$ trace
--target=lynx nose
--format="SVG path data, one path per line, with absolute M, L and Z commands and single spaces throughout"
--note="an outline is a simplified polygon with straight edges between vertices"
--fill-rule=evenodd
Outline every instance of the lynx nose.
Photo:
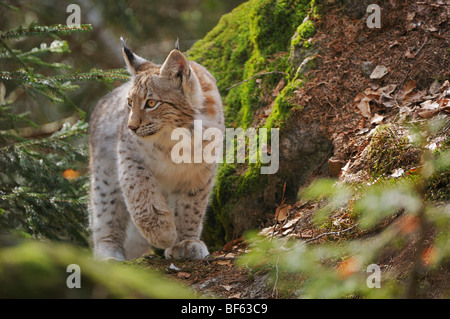
M 128 127 L 131 131 L 136 132 L 136 131 L 138 128 L 139 127 L 129 124 L 128 123 Z

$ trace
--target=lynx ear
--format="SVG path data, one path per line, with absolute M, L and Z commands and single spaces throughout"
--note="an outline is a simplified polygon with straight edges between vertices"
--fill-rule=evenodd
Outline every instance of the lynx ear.
M 123 53 L 124 59 L 126 63 L 128 69 L 131 75 L 136 75 L 136 71 L 140 65 L 145 64 L 143 63 L 149 62 L 135 54 L 127 47 L 126 46 L 124 41 L 122 37 L 120 37 L 123 47 L 122 51 Z
M 188 61 L 182 52 L 177 49 L 173 49 L 170 53 L 161 68 L 160 73 L 163 77 L 164 76 L 171 78 L 180 78 L 182 83 L 188 80 L 190 75 L 190 67 Z

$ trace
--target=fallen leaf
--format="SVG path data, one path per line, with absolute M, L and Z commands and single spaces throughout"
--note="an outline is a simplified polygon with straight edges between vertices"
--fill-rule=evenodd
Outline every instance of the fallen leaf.
M 270 227 L 265 228 L 261 230 L 258 234 L 258 235 L 263 236 L 268 236 L 272 234 L 274 230 L 274 226 L 270 226 Z
M 370 76 L 370 79 L 374 80 L 383 78 L 388 72 L 387 68 L 385 66 L 379 65 L 378 66 L 377 65 Z
M 396 169 L 395 169 L 391 175 L 391 177 L 397 178 L 402 176 L 404 173 L 405 172 L 403 168 L 398 168 Z
M 241 297 L 241 293 L 236 293 L 236 294 L 229 296 L 228 299 L 240 299 Z
M 292 207 L 293 206 L 284 204 L 278 207 L 277 207 L 275 215 L 275 219 L 279 222 L 281 222 L 285 220 L 287 218 L 288 214 L 288 210 L 292 208 Z
M 426 90 L 421 90 L 423 91 L 411 92 L 405 95 L 402 101 L 402 103 L 406 106 L 422 101 L 424 97 L 426 94 Z
M 397 95 L 398 99 L 403 100 L 407 94 L 411 93 L 416 87 L 416 82 L 412 80 L 413 81 L 408 81 L 402 88 Z
M 366 97 L 367 98 L 364 98 L 359 102 L 357 106 L 363 116 L 369 119 L 372 117 L 370 106 L 370 99 Z
M 405 57 L 409 59 L 412 59 L 416 57 L 416 54 L 410 51 L 412 50 L 408 48 L 405 54 Z
M 426 111 L 421 111 L 417 113 L 419 116 L 425 119 L 428 119 L 433 117 L 440 111 L 438 110 L 424 110 Z
M 416 14 L 415 12 L 408 12 L 407 14 L 406 21 L 410 22 L 411 21 L 413 20 Z
M 396 39 L 392 44 L 390 44 L 389 48 L 392 49 L 394 47 L 399 45 L 399 43 Z
M 440 85 L 439 81 L 435 80 L 430 87 L 429 92 L 432 96 L 433 95 L 439 92 L 439 91 L 441 87 L 441 83 Z
M 283 77 L 282 77 L 274 91 L 272 93 L 272 97 L 276 97 L 284 87 L 285 86 L 285 82 Z
M 300 220 L 301 216 L 301 215 L 298 217 L 293 219 L 288 222 L 283 226 L 282 230 L 286 230 L 291 228 Z
M 231 267 L 232 265 L 231 260 L 219 260 L 218 259 L 217 264 L 222 265 L 230 266 Z
M 230 291 L 233 287 L 228 285 L 221 285 L 221 287 L 223 287 L 226 291 Z
M 434 110 L 439 108 L 439 103 L 434 101 L 428 100 L 420 104 L 422 110 Z
M 191 274 L 184 272 L 178 272 L 177 275 L 177 277 L 181 278 L 185 278 L 186 279 L 192 276 L 191 275 Z
M 365 93 L 361 93 L 363 92 L 359 93 L 358 93 L 354 100 L 355 103 L 359 102 L 364 98 L 366 97 Z
M 377 125 L 381 123 L 383 121 L 385 117 L 376 113 L 373 117 L 370 122 L 372 126 L 373 125 Z
M 224 245 L 222 250 L 225 251 L 230 251 L 234 245 L 238 244 L 244 241 L 244 237 L 242 236 L 229 242 Z

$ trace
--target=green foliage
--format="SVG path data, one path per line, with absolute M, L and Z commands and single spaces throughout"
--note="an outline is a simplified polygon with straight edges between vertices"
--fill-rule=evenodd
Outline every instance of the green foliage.
M 357 185 L 342 184 L 334 180 L 319 180 L 314 183 L 301 194 L 303 200 L 316 200 L 322 203 L 321 207 L 315 214 L 315 220 L 321 223 L 332 214 L 344 209 L 353 210 L 357 220 L 352 229 L 354 239 L 319 245 L 295 240 L 270 239 L 249 235 L 252 245 L 249 253 L 240 260 L 241 264 L 249 267 L 270 269 L 277 278 L 276 289 L 282 290 L 286 287 L 293 287 L 290 274 L 297 274 L 296 295 L 302 298 L 381 298 L 424 297 L 428 292 L 423 288 L 425 280 L 429 275 L 441 271 L 450 261 L 450 234 L 449 203 L 427 201 L 427 190 L 436 173 L 448 172 L 450 168 L 450 152 L 446 146 L 432 153 L 426 146 L 426 142 L 432 133 L 429 129 L 432 125 L 411 128 L 412 144 L 419 152 L 421 159 L 419 170 L 415 176 L 406 176 L 399 178 L 376 179 L 373 183 Z M 368 275 L 367 266 L 379 263 L 381 257 L 396 252 L 404 256 L 403 268 L 386 269 L 381 271 L 381 288 L 369 288 L 367 284 Z M 396 220 L 393 226 L 380 227 L 380 222 Z M 357 238 L 358 234 L 372 234 L 369 238 Z M 442 297 L 450 293 L 447 285 L 442 292 Z
M 86 167 L 88 152 L 86 144 L 87 124 L 82 120 L 72 125 L 65 123 L 61 129 L 57 127 L 49 132 L 41 129 L 41 125 L 30 119 L 29 112 L 22 113 L 17 110 L 23 109 L 22 104 L 33 100 L 70 105 L 75 113 L 71 117 L 84 119 L 85 114 L 67 95 L 80 87 L 72 82 L 99 80 L 109 84 L 116 80 L 127 80 L 124 70 L 112 70 L 108 71 L 94 70 L 84 73 L 79 72 L 70 74 L 66 72 L 71 66 L 63 63 L 45 62 L 55 54 L 70 54 L 68 43 L 58 38 L 72 33 L 92 30 L 91 25 L 71 26 L 56 25 L 50 26 L 38 26 L 35 22 L 27 28 L 19 27 L 13 30 L 0 32 L 0 61 L 2 68 L 0 77 L 0 232 L 10 232 L 21 236 L 69 241 L 82 245 L 88 245 L 87 214 L 87 205 L 88 179 L 86 173 Z M 12 48 L 17 42 L 10 40 L 32 36 L 51 37 L 56 38 L 48 47 L 46 43 L 28 50 Z
M 186 288 L 150 271 L 137 269 L 116 263 L 107 263 L 92 260 L 90 252 L 70 245 L 62 244 L 27 241 L 17 246 L 3 247 L 0 251 L 0 298 L 134 298 L 195 298 L 194 294 Z M 67 267 L 73 264 L 78 265 L 80 270 L 80 288 L 69 289 L 66 282 L 73 271 L 67 271 Z

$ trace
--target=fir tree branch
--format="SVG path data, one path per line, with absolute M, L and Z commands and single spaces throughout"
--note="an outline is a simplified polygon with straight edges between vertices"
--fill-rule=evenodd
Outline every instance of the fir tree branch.
M 64 140 L 87 133 L 88 129 L 88 124 L 82 121 L 80 121 L 72 126 L 70 130 L 65 131 L 56 133 L 49 137 L 41 139 L 31 140 L 26 140 L 22 142 L 2 147 L 0 149 L 3 152 L 10 151 L 13 149 L 26 149 L 31 147 L 36 146 L 50 145 L 55 142 Z
M 27 28 L 20 27 L 15 30 L 8 31 L 4 32 L 0 32 L 0 39 L 15 39 L 27 36 L 36 36 L 49 35 L 53 36 L 64 35 L 69 35 L 74 32 L 84 32 L 92 30 L 92 25 L 88 24 L 84 24 L 79 26 L 70 26 L 64 25 L 58 24 L 60 25 L 44 26 L 38 26 L 34 25 Z
M 94 69 L 87 73 L 78 73 L 65 75 L 61 75 L 51 78 L 56 81 L 78 81 L 101 80 L 105 80 L 105 79 L 109 80 L 128 81 L 129 77 L 128 73 L 123 69 L 116 69 L 104 71 L 102 70 L 96 70 Z

